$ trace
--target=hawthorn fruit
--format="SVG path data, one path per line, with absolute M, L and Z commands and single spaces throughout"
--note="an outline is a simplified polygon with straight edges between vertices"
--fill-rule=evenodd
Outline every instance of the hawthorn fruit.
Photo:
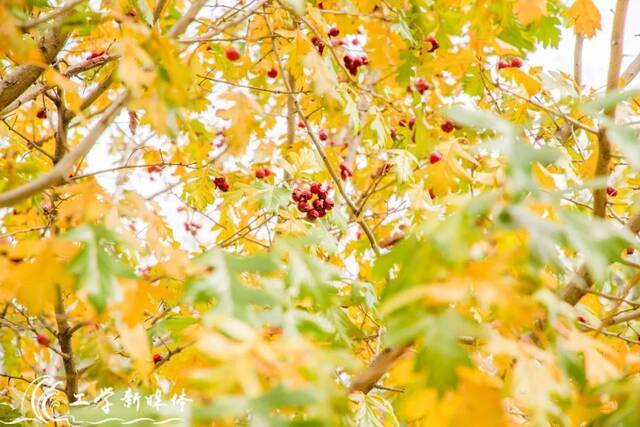
M 47 335 L 42 333 L 38 333 L 36 339 L 38 344 L 42 346 L 48 347 L 50 344 L 50 337 Z
M 225 50 L 225 54 L 226 58 L 230 61 L 235 61 L 239 59 L 240 57 L 240 53 L 235 47 L 231 46 Z

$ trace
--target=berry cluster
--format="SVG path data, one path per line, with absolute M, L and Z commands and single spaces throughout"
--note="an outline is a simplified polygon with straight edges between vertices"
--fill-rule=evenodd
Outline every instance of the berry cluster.
M 523 64 L 523 63 L 522 59 L 518 57 L 513 57 L 510 62 L 506 62 L 508 61 L 502 59 L 498 61 L 497 67 L 498 69 L 511 68 L 520 68 Z
M 264 168 L 258 169 L 257 169 L 255 173 L 256 178 L 258 179 L 262 179 L 271 175 L 272 171 L 267 167 Z
M 334 206 L 334 202 L 328 195 L 329 187 L 326 187 L 317 182 L 313 182 L 310 186 L 298 187 L 293 190 L 292 195 L 293 201 L 297 203 L 297 209 L 301 212 L 307 214 L 307 219 L 312 220 L 325 216 L 328 211 L 332 210 Z
M 195 222 L 191 221 L 192 222 L 186 222 L 184 223 L 184 227 L 185 231 L 189 232 L 194 238 L 198 231 L 201 227 L 201 225 Z
M 357 57 L 353 55 L 348 53 L 343 57 L 344 64 L 352 76 L 357 76 L 358 68 L 369 63 L 368 57 L 365 55 Z
M 216 187 L 223 192 L 227 192 L 229 189 L 229 184 L 226 177 L 225 176 L 221 176 L 219 177 L 215 177 L 213 181 Z
M 339 168 L 340 166 L 340 175 L 342 180 L 345 180 L 353 176 L 353 173 L 351 169 L 344 163 L 340 163 Z

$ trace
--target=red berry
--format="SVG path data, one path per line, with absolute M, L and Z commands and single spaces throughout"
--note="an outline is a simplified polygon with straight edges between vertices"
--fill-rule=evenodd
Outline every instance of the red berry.
M 338 28 L 334 26 L 329 29 L 328 34 L 329 37 L 336 37 L 338 36 L 340 32 Z
M 334 205 L 334 201 L 332 199 L 328 198 L 327 197 L 324 201 L 323 205 L 326 210 L 330 210 L 333 209 Z
M 307 212 L 311 209 L 306 201 L 300 201 L 297 205 L 298 210 L 301 212 Z
M 240 54 L 236 48 L 232 46 L 229 46 L 225 51 L 225 55 L 227 59 L 231 61 L 235 61 L 239 59 L 240 58 Z
M 318 135 L 320 140 L 322 141 L 326 141 L 329 137 L 329 136 L 326 130 L 322 129 L 323 130 L 320 130 Z
M 296 202 L 299 202 L 301 199 L 302 190 L 301 190 L 297 188 L 292 191 L 292 200 Z
M 408 125 L 409 129 L 412 130 L 415 124 L 416 120 L 416 119 L 417 118 L 413 117 L 409 120 Z
M 587 320 L 584 316 L 580 315 L 577 318 L 577 320 L 581 323 L 587 324 Z
M 428 191 L 430 197 L 433 201 L 436 197 L 436 195 L 433 189 L 431 187 Z
M 306 191 L 306 189 L 302 194 L 302 199 L 305 200 L 310 200 L 313 196 L 313 195 L 310 191 Z
M 445 132 L 449 133 L 454 131 L 456 127 L 455 124 L 448 120 L 441 124 L 441 130 L 443 130 Z
M 498 61 L 497 68 L 500 69 L 509 68 L 510 66 L 510 64 L 504 60 L 502 60 L 502 59 Z
M 319 217 L 323 217 L 326 216 L 327 213 L 325 209 L 318 209 L 317 212 L 318 210 L 318 215 Z
M 40 119 L 46 119 L 47 117 L 47 111 L 45 108 L 41 108 L 36 114 L 36 117 Z
M 422 94 L 429 89 L 430 89 L 430 85 L 422 78 L 419 78 L 415 83 L 415 87 L 417 91 L 421 94 Z
M 324 209 L 324 204 L 323 200 L 319 199 L 315 199 L 312 204 L 313 208 L 319 211 L 323 209 Z
M 153 356 L 153 360 L 154 364 L 158 364 L 159 363 L 163 360 L 163 356 L 158 353 L 155 353 Z
M 439 44 L 438 40 L 433 36 L 428 36 L 426 39 L 427 42 L 430 43 L 430 46 L 427 52 L 433 52 L 438 49 L 440 45 Z
M 313 194 L 318 194 L 321 190 L 321 184 L 317 182 L 315 182 L 311 184 L 310 188 L 310 192 Z
M 314 209 L 312 209 L 307 212 L 307 218 L 313 220 L 317 219 L 320 215 L 318 211 Z
M 37 343 L 42 346 L 49 346 L 50 342 L 50 338 L 49 336 L 42 333 L 38 333 L 40 334 L 37 334 Z
M 303 121 L 299 121 L 297 125 L 298 128 L 303 129 L 306 127 L 306 126 Z
M 430 155 L 430 163 L 433 164 L 434 164 L 442 160 L 442 154 L 437 151 L 433 151 Z
M 327 197 L 327 192 L 324 190 L 322 190 L 317 193 L 317 195 L 318 199 L 325 200 Z
M 322 55 L 324 50 L 324 44 L 319 38 L 314 36 L 311 40 L 312 43 L 316 48 L 319 54 Z
M 518 57 L 515 57 L 511 59 L 510 67 L 520 68 L 523 64 L 523 63 L 522 59 Z
M 267 73 L 268 77 L 272 78 L 276 78 L 278 75 L 278 70 L 274 67 L 272 67 Z
M 616 188 L 610 186 L 606 188 L 607 195 L 611 197 L 616 197 L 618 194 L 618 192 Z
M 263 169 L 265 176 L 266 177 L 270 176 L 272 173 L 272 171 L 267 167 L 263 168 Z
M 265 178 L 266 175 L 264 169 L 257 169 L 255 173 L 256 178 L 261 179 Z
M 87 56 L 86 60 L 90 60 L 101 56 L 104 54 L 104 51 L 93 51 Z
M 353 40 L 352 38 L 351 44 L 355 46 L 359 45 L 360 41 L 359 43 L 359 39 L 355 38 Z
M 391 127 L 390 130 L 390 136 L 393 140 L 394 139 L 397 137 L 397 132 L 395 128 L 393 127 Z

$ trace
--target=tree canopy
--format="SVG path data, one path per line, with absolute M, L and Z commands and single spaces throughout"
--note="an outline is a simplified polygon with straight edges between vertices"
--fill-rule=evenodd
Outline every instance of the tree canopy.
M 640 92 L 629 87 L 640 70 L 640 52 L 624 52 L 624 35 L 633 32 L 628 0 L 609 1 L 613 17 L 609 52 L 595 52 L 609 68 L 597 88 L 583 83 L 583 42 L 601 32 L 605 15 L 592 0 L 13 0 L 0 3 L 0 410 L 0 423 L 57 421 L 58 425 L 108 421 L 115 426 L 138 418 L 143 425 L 366 426 L 640 425 L 640 246 L 636 235 L 640 230 Z M 557 48 L 563 36 L 575 39 L 573 74 L 529 61 L 538 48 Z

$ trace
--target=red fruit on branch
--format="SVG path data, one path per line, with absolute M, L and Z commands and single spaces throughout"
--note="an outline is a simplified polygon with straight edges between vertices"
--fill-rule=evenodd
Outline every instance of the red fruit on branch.
M 497 64 L 497 68 L 500 70 L 501 69 L 508 68 L 510 67 L 510 63 L 507 62 L 507 61 L 500 59 Z
M 322 55 L 324 50 L 324 44 L 319 38 L 314 36 L 311 40 L 312 44 L 315 46 L 319 54 Z
M 353 173 L 351 169 L 344 163 L 340 163 L 339 168 L 340 166 L 340 171 L 341 179 L 344 180 L 348 179 L 348 178 L 353 176 Z
M 441 124 L 441 130 L 448 133 L 453 132 L 457 127 L 454 123 L 448 120 Z
M 240 53 L 235 47 L 231 46 L 225 50 L 225 55 L 227 59 L 231 61 L 235 61 L 239 59 L 240 57 Z
M 270 176 L 272 173 L 272 171 L 267 167 L 263 168 L 263 169 L 265 176 L 266 177 Z
M 426 42 L 430 44 L 430 46 L 428 50 L 427 48 L 427 52 L 433 52 L 438 49 L 440 45 L 439 44 L 438 40 L 433 36 L 429 36 L 426 38 Z
M 442 154 L 437 151 L 433 151 L 430 155 L 430 159 L 429 159 L 431 164 L 434 164 L 442 160 Z
M 310 192 L 313 194 L 318 194 L 321 190 L 321 184 L 317 182 L 313 182 L 310 187 Z
M 332 199 L 328 198 L 325 198 L 323 204 L 324 209 L 329 210 L 333 209 L 333 208 L 335 205 L 334 201 Z
M 581 323 L 585 324 L 587 323 L 587 319 L 584 316 L 580 315 L 577 318 L 577 320 Z
M 257 171 L 256 169 L 255 175 L 257 179 L 261 179 L 265 178 L 266 175 L 264 169 L 258 169 Z
M 431 188 L 428 191 L 429 195 L 432 201 L 433 200 L 437 197 L 436 196 L 435 191 Z
M 304 213 L 309 211 L 311 209 L 307 202 L 305 201 L 301 201 L 297 204 L 297 208 L 299 211 Z
M 415 83 L 415 87 L 417 91 L 421 94 L 424 94 L 424 92 L 430 89 L 430 85 L 423 79 L 425 78 L 419 78 Z
M 39 345 L 47 347 L 50 345 L 50 337 L 47 335 L 42 333 L 38 333 L 36 337 L 36 340 Z
M 510 66 L 513 67 L 518 68 L 522 67 L 523 63 L 522 59 L 518 57 L 515 57 L 511 59 Z
M 106 51 L 93 51 L 87 56 L 86 60 L 91 60 L 98 57 L 102 56 L 105 52 Z
M 40 119 L 46 119 L 47 117 L 47 111 L 45 108 L 41 108 L 36 114 L 36 117 Z
M 327 34 L 328 34 L 329 37 L 337 37 L 340 33 L 339 29 L 336 27 L 334 26 L 330 28 Z
M 307 218 L 311 220 L 315 220 L 315 219 L 319 218 L 320 215 L 318 211 L 314 209 L 312 209 L 307 212 Z
M 306 126 L 303 121 L 299 121 L 297 125 L 298 128 L 303 129 L 306 127 Z
M 323 209 L 324 209 L 324 204 L 323 200 L 319 199 L 315 199 L 312 203 L 313 208 L 319 211 Z
M 321 131 L 320 129 L 318 136 L 321 141 L 326 141 L 329 137 L 329 136 L 326 130 L 322 129 Z
M 153 360 L 154 364 L 157 364 L 164 360 L 163 356 L 158 353 L 155 353 L 153 356 Z
M 229 184 L 226 178 L 227 177 L 222 176 L 214 178 L 214 183 L 218 189 L 222 191 L 223 192 L 227 192 L 229 189 Z
M 267 73 L 268 77 L 271 78 L 276 78 L 278 75 L 278 70 L 274 67 L 272 67 Z
M 616 197 L 618 194 L 618 192 L 616 188 L 609 186 L 606 188 L 606 192 L 608 196 L 612 197 Z
M 408 126 L 411 131 L 414 127 L 416 120 L 416 119 L 417 118 L 413 117 L 409 120 L 408 125 Z

